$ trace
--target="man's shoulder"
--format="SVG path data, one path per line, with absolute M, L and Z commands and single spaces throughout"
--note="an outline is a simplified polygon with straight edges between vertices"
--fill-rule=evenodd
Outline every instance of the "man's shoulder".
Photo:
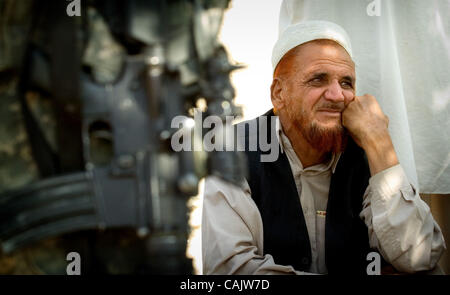
M 257 140 L 260 134 L 259 133 L 260 125 L 263 124 L 269 124 L 267 125 L 265 130 L 269 129 L 268 131 L 275 126 L 270 125 L 273 123 L 270 118 L 274 117 L 273 109 L 272 109 L 257 117 L 248 120 L 242 121 L 233 125 L 235 133 L 238 139 L 242 140 L 246 139 L 246 144 L 248 144 L 249 140 Z
M 230 182 L 216 175 L 212 175 L 205 178 L 204 193 L 204 197 L 219 194 L 223 196 L 227 197 L 231 195 L 239 195 L 243 192 L 245 194 L 252 194 L 248 182 L 245 178 L 238 184 Z

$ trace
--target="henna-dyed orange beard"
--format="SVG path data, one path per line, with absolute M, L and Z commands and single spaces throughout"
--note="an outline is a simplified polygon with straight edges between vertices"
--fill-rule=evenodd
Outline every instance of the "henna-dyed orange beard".
M 313 148 L 320 152 L 329 152 L 336 153 L 343 152 L 347 144 L 348 134 L 346 130 L 341 123 L 336 124 L 332 127 L 327 127 L 313 119 L 308 118 L 307 114 L 303 111 L 302 111 L 293 118 L 294 126 L 302 135 L 308 142 Z

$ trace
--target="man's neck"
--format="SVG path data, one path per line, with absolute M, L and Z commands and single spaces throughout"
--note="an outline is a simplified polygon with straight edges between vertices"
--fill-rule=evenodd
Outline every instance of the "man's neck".
M 319 164 L 324 162 L 330 157 L 330 153 L 326 152 L 320 151 L 315 148 L 304 138 L 302 133 L 296 129 L 294 125 L 290 124 L 282 124 L 283 131 L 288 138 L 297 156 L 300 160 L 302 164 L 303 168 L 305 168 Z

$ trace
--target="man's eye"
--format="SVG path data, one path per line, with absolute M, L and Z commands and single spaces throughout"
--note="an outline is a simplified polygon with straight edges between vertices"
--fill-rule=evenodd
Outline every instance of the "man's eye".
M 348 82 L 342 82 L 341 85 L 342 87 L 347 88 L 353 88 L 353 87 L 352 83 Z
M 317 77 L 312 79 L 309 81 L 313 83 L 318 83 L 322 82 L 323 79 L 321 77 Z

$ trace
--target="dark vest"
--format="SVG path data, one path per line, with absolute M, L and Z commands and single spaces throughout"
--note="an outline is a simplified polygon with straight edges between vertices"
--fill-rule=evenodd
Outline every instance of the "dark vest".
M 249 137 L 258 136 L 260 117 L 256 119 L 258 131 L 254 134 L 249 134 L 248 121 L 239 124 L 246 124 L 245 140 L 249 174 L 247 178 L 251 191 L 251 195 L 257 206 L 262 217 L 264 237 L 264 254 L 270 254 L 274 257 L 275 263 L 282 265 L 291 265 L 297 270 L 308 271 L 311 263 L 311 251 L 308 233 L 293 175 L 286 154 L 280 151 L 278 159 L 274 162 L 260 162 L 260 154 L 269 153 L 259 150 L 259 143 L 257 151 L 248 151 Z M 367 253 L 372 251 L 369 246 L 367 226 L 358 216 L 362 209 L 363 194 L 368 185 L 370 174 L 368 163 L 364 152 L 350 137 L 346 149 L 340 158 L 335 171 L 331 179 L 327 209 L 325 235 L 326 266 L 329 274 L 361 273 L 365 274 L 368 263 L 366 259 Z M 267 129 L 269 142 L 275 126 Z M 269 111 L 264 116 L 274 116 L 273 111 Z M 271 122 L 269 117 L 266 122 Z

